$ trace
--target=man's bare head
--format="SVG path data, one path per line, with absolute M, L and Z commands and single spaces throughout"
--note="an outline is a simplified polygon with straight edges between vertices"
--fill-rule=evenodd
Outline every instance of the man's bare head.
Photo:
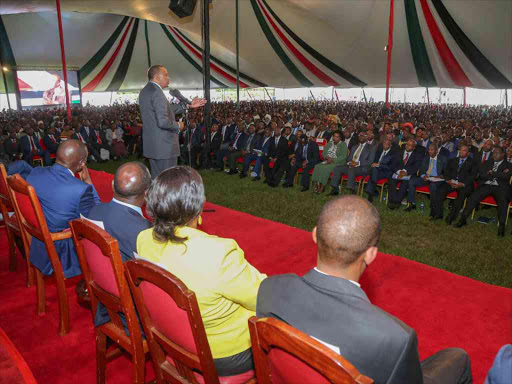
M 86 163 L 88 155 L 88 151 L 86 146 L 82 142 L 78 140 L 74 140 L 70 139 L 65 141 L 60 144 L 57 150 L 56 157 L 56 162 L 59 164 L 64 166 L 69 169 L 75 173 L 81 171 L 83 167 Z
M 361 259 L 370 248 L 374 248 L 375 254 L 381 232 L 381 223 L 379 213 L 373 205 L 360 197 L 347 195 L 329 201 L 323 208 L 319 217 L 316 229 L 316 238 L 318 246 L 318 262 L 335 268 L 346 269 Z
M 129 162 L 120 166 L 115 173 L 113 184 L 114 196 L 117 200 L 123 201 L 134 205 L 143 206 L 145 194 L 151 183 L 151 176 L 146 166 L 139 162 Z

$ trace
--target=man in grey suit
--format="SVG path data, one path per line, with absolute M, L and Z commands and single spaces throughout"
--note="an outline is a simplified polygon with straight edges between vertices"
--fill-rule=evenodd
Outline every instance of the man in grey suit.
M 329 195 L 331 196 L 338 195 L 342 175 L 347 174 L 348 178 L 346 189 L 355 194 L 355 180 L 357 176 L 367 176 L 370 172 L 371 165 L 373 162 L 375 155 L 375 146 L 367 143 L 368 135 L 366 131 L 358 133 L 359 144 L 353 146 L 350 150 L 350 154 L 347 159 L 347 164 L 337 166 L 333 171 L 333 175 L 331 182 L 332 190 Z
M 184 109 L 179 105 L 170 104 L 165 95 L 163 89 L 169 86 L 170 82 L 167 69 L 160 65 L 154 65 L 148 69 L 148 77 L 149 81 L 139 94 L 139 103 L 143 125 L 142 135 L 143 139 L 143 155 L 150 160 L 152 178 L 155 178 L 164 170 L 177 165 L 177 159 L 180 154 L 179 141 L 179 134 L 184 128 L 184 122 L 176 122 L 175 115 L 183 113 Z M 188 107 L 193 108 L 197 108 L 202 106 L 206 103 L 206 99 L 197 99 L 196 97 Z
M 358 282 L 364 271 L 376 259 L 381 229 L 379 213 L 372 204 L 357 196 L 346 195 L 330 200 L 324 207 L 312 234 L 314 242 L 318 245 L 317 266 L 302 277 L 291 274 L 269 277 L 260 284 L 257 301 L 257 316 L 277 318 L 317 339 L 343 356 L 363 374 L 373 379 L 376 384 L 464 384 L 473 383 L 469 358 L 463 350 L 454 348 L 446 349 L 420 362 L 418 350 L 416 332 L 400 320 L 371 304 Z

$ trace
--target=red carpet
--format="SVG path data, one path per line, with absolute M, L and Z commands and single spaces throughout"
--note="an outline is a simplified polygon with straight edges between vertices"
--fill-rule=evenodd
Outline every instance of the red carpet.
M 417 331 L 421 359 L 445 347 L 462 347 L 469 353 L 471 358 L 475 383 L 482 383 L 499 348 L 504 344 L 512 342 L 512 290 L 485 284 L 395 256 L 381 254 L 365 274 L 361 284 L 372 302 L 401 319 Z M 0 325 L 27 362 L 39 383 L 95 383 L 95 354 L 94 335 L 90 311 L 77 304 L 73 288 L 69 288 L 71 320 L 71 333 L 61 339 L 57 333 L 57 312 L 55 288 L 50 285 L 47 289 L 48 310 L 46 316 L 38 317 L 35 313 L 35 288 L 26 288 L 23 263 L 19 260 L 20 270 L 14 273 L 8 271 L 6 236 L 0 231 Z M 303 274 L 315 265 L 316 249 L 308 232 L 207 203 L 207 208 L 215 208 L 216 212 L 203 214 L 203 229 L 207 232 L 236 239 L 246 253 L 246 258 L 260 270 L 268 274 L 291 273 Z M 125 359 L 107 365 L 107 383 L 130 383 L 130 363 Z M 90 172 L 101 197 L 107 200 L 112 197 L 111 184 L 112 176 L 106 173 Z

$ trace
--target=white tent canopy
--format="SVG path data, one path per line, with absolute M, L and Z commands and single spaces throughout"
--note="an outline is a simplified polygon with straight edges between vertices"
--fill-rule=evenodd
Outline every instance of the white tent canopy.
M 357 87 L 385 87 L 386 71 L 390 0 L 240 0 L 240 64 L 242 87 L 269 86 L 283 88 L 331 86 L 342 88 Z M 202 88 L 201 63 L 201 33 L 199 0 L 193 16 L 179 20 L 168 8 L 169 0 L 62 0 L 66 55 L 68 67 L 79 71 L 84 91 L 127 90 L 140 89 L 146 82 L 146 71 L 150 62 L 164 65 L 169 69 L 174 87 L 185 89 Z M 457 88 L 468 87 L 494 89 L 512 88 L 512 1 L 475 0 L 394 0 L 394 39 L 392 55 L 391 82 L 392 87 L 414 87 L 423 86 Z M 0 5 L 0 38 L 3 63 L 21 69 L 61 68 L 61 64 L 56 15 L 53 0 L 1 0 Z M 235 0 L 213 0 L 211 7 L 212 87 L 235 87 Z M 4 85 L 0 81 L 0 93 Z

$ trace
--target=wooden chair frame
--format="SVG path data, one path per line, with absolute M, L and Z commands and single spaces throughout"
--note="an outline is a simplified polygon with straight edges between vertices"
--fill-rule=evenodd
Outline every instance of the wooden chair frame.
M 258 384 L 272 384 L 272 378 L 268 353 L 274 348 L 281 349 L 300 360 L 323 376 L 333 384 L 372 384 L 373 380 L 363 375 L 346 359 L 304 333 L 283 322 L 276 319 L 251 317 L 249 323 L 253 354 Z
M 68 297 L 65 284 L 66 279 L 64 275 L 61 262 L 55 248 L 54 241 L 69 239 L 72 237 L 71 231 L 67 230 L 54 233 L 50 232 L 40 203 L 34 188 L 25 181 L 20 175 L 17 174 L 12 176 L 8 177 L 8 184 L 12 190 L 13 203 L 15 212 L 19 219 L 21 228 L 25 233 L 26 243 L 24 243 L 26 253 L 29 255 L 31 238 L 35 237 L 44 243 L 51 263 L 53 268 L 56 281 L 59 310 L 59 334 L 62 336 L 68 333 L 70 328 L 69 323 L 69 308 Z M 45 283 L 43 275 L 37 268 L 33 268 L 36 277 L 37 313 L 40 315 L 46 313 L 45 287 Z M 16 193 L 26 196 L 30 201 L 37 223 L 37 227 L 30 224 L 21 213 L 17 199 Z
M 106 364 L 122 354 L 122 348 L 132 356 L 132 383 L 137 384 L 145 383 L 145 355 L 149 352 L 147 343 L 143 339 L 135 308 L 124 272 L 122 259 L 120 254 L 118 242 L 104 230 L 92 223 L 84 219 L 75 219 L 70 224 L 74 243 L 91 301 L 93 323 L 96 316 L 99 301 L 107 308 L 111 321 L 102 325 L 95 327 L 96 339 L 97 384 L 105 384 Z M 94 280 L 80 239 L 86 239 L 95 244 L 110 261 L 119 293 L 119 297 L 115 296 L 98 285 Z M 119 313 L 124 314 L 130 336 L 126 335 Z M 107 350 L 107 337 L 119 346 Z
M 33 270 L 29 261 L 29 254 L 26 253 L 24 245 L 25 241 L 25 233 L 21 229 L 21 223 L 19 222 L 19 218 L 16 214 L 14 219 L 9 217 L 9 212 L 14 212 L 14 207 L 12 193 L 7 181 L 7 172 L 4 164 L 0 163 L 0 182 L 6 192 L 4 195 L 0 190 L 0 212 L 3 216 L 3 220 L 8 240 L 9 250 L 9 271 L 17 271 L 17 267 L 16 246 L 19 249 L 21 254 L 25 257 L 27 264 L 27 283 L 28 287 L 32 286 L 34 282 L 34 275 Z
M 219 378 L 216 370 L 204 327 L 195 293 L 187 288 L 181 280 L 164 269 L 152 263 L 142 260 L 133 260 L 124 264 L 125 272 L 140 318 L 142 322 L 152 358 L 157 384 L 174 383 L 190 384 L 197 383 L 194 372 L 200 372 L 206 384 L 219 384 Z M 168 338 L 155 327 L 146 307 L 140 284 L 145 281 L 154 285 L 162 290 L 171 297 L 179 308 L 187 312 L 196 349 L 197 355 L 188 351 Z M 170 356 L 174 362 L 174 366 L 165 357 Z M 248 383 L 254 383 L 253 379 Z
M 385 182 L 375 185 L 380 188 L 379 200 L 381 203 L 383 198 L 384 192 L 384 190 L 388 183 L 388 180 L 385 181 Z M 363 196 L 364 190 L 366 185 L 368 184 L 370 176 L 367 176 L 363 179 L 361 191 L 361 196 Z

